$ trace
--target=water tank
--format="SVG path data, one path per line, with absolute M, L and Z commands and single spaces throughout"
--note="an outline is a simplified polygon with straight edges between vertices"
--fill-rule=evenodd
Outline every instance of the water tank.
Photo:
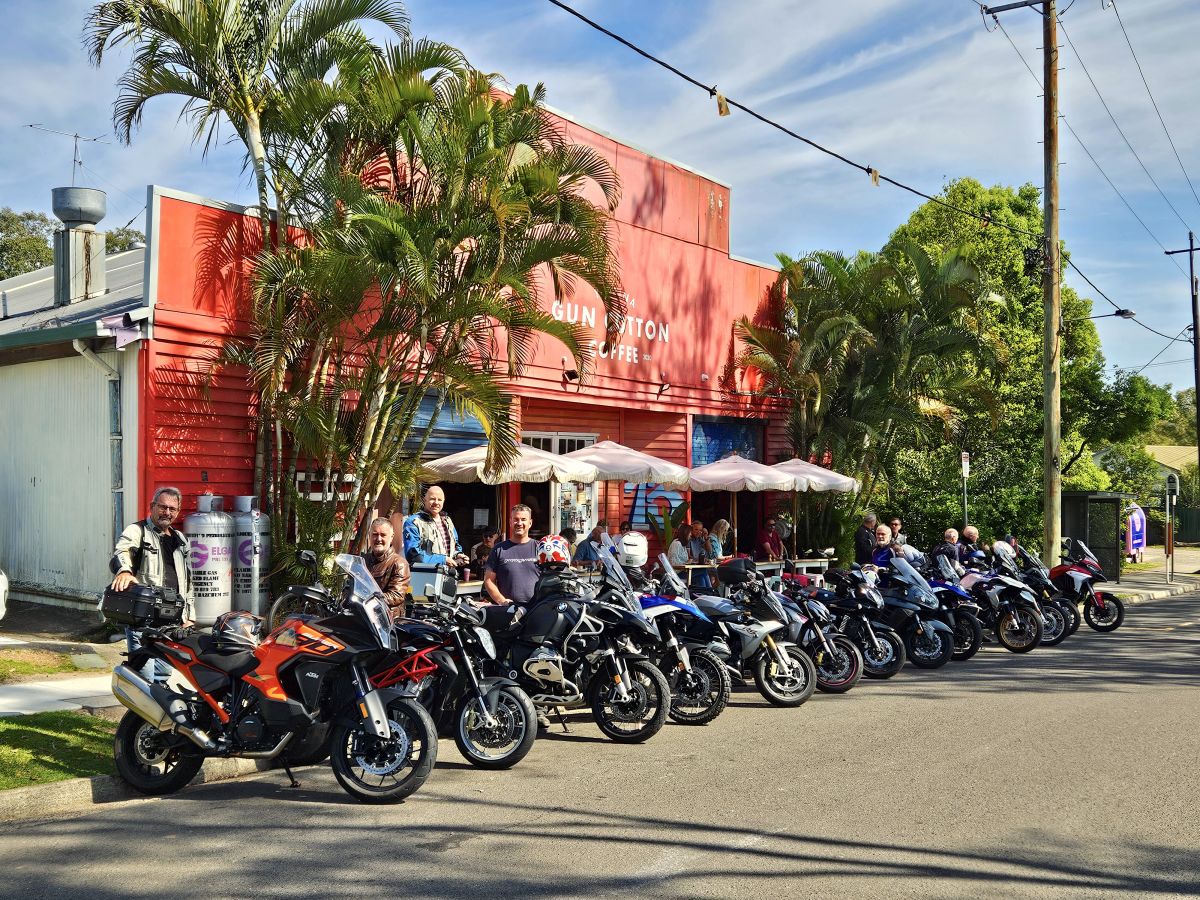
M 198 497 L 198 509 L 184 519 L 183 530 L 188 536 L 191 546 L 190 563 L 196 619 L 198 625 L 210 625 L 222 614 L 232 610 L 232 565 L 234 553 L 235 523 L 232 516 L 222 511 L 223 498 L 205 494 Z
M 81 228 L 90 230 L 106 216 L 106 192 L 94 188 L 76 187 L 52 187 L 52 207 L 55 215 L 69 228 Z
M 240 496 L 235 498 L 234 518 L 236 542 L 233 563 L 233 609 L 252 611 L 256 615 L 265 616 L 269 611 L 269 596 L 265 582 L 270 563 L 271 529 L 269 517 L 258 510 L 258 497 Z

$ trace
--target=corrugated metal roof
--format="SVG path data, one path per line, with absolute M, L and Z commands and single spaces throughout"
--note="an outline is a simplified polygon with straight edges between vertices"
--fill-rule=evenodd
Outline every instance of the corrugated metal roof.
M 1196 465 L 1198 461 L 1198 450 L 1197 446 L 1181 445 L 1147 445 L 1144 450 L 1159 463 L 1178 472 L 1189 465 Z
M 8 317 L 0 320 L 0 344 L 11 346 L 41 343 L 38 332 L 93 323 L 102 317 L 128 311 L 145 305 L 144 276 L 145 249 L 136 249 L 106 256 L 106 274 L 107 292 L 101 296 L 63 306 L 55 306 L 53 298 L 54 282 L 52 266 L 0 281 L 0 291 L 7 293 Z M 20 340 L 27 335 L 28 341 Z

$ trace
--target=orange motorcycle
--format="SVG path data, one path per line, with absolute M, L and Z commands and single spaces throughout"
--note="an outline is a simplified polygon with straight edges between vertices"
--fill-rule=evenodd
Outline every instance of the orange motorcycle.
M 243 611 L 220 616 L 210 636 L 163 626 L 152 604 L 135 603 L 123 612 L 132 632 L 129 659 L 113 671 L 112 692 L 129 711 L 118 726 L 114 744 L 116 771 L 134 788 L 146 794 L 168 794 L 188 784 L 208 757 L 280 759 L 291 777 L 289 766 L 318 761 L 329 755 L 336 779 L 349 794 L 364 802 L 397 802 L 417 790 L 432 771 L 437 755 L 437 733 L 430 716 L 415 699 L 412 684 L 390 689 L 373 689 L 366 672 L 395 650 L 390 613 L 361 556 L 342 554 L 335 561 L 347 575 L 338 612 L 325 618 L 302 615 L 289 618 L 261 641 L 262 619 Z M 315 569 L 315 557 L 302 553 L 301 560 Z M 105 615 L 114 618 L 115 602 Z

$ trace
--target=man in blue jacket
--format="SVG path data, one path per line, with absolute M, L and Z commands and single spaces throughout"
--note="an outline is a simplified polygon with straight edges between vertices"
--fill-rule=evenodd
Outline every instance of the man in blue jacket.
M 460 544 L 457 531 L 449 516 L 441 514 L 445 503 L 444 491 L 438 485 L 431 485 L 425 488 L 422 498 L 423 510 L 406 517 L 403 529 L 404 555 L 410 564 L 442 564 L 454 566 L 464 566 L 470 563 Z

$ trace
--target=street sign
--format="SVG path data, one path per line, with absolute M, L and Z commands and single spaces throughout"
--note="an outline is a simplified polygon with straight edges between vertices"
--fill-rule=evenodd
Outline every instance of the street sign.
M 1166 492 L 1170 497 L 1178 496 L 1179 492 L 1179 477 L 1174 473 L 1168 473 L 1166 477 Z
M 970 457 L 969 453 L 964 451 L 961 454 L 962 477 L 965 478 L 969 477 L 970 471 Z

